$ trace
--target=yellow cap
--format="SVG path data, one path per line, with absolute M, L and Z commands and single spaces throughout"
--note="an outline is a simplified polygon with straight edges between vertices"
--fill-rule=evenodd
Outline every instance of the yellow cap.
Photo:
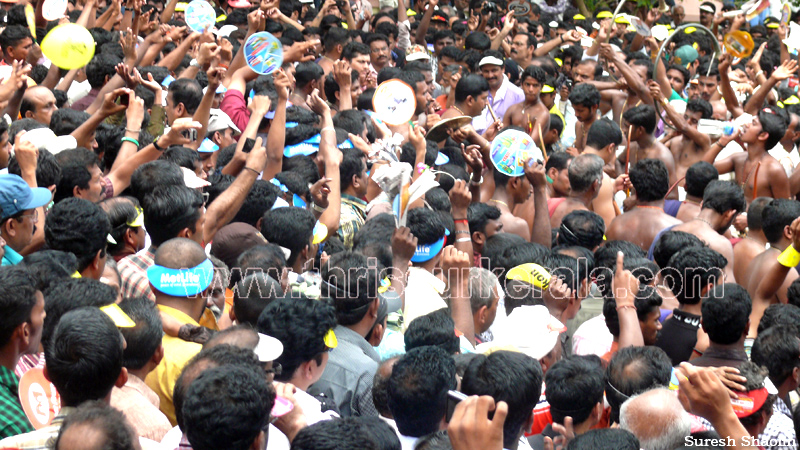
M 555 62 L 559 65 L 557 66 L 561 66 L 563 65 L 563 61 L 559 58 L 554 58 Z
M 791 105 L 798 104 L 800 103 L 800 99 L 796 96 L 794 94 L 783 101 L 783 104 L 786 105 Z
M 577 14 L 573 16 L 573 20 L 584 20 L 587 18 L 583 15 L 581 14 Z
M 136 323 L 115 303 L 113 303 L 102 307 L 99 309 L 110 317 L 117 327 L 124 328 L 131 328 L 136 326 Z
M 317 221 L 313 229 L 313 239 L 312 244 L 318 244 L 326 240 L 328 236 L 328 231 L 326 226 Z
M 141 227 L 144 225 L 143 218 L 143 212 L 142 208 L 137 206 L 136 209 L 137 215 L 133 220 L 126 223 L 127 226 L 132 227 Z
M 506 274 L 507 280 L 520 280 L 542 289 L 548 289 L 551 277 L 550 273 L 543 267 L 534 263 L 525 263 L 509 270 Z
M 551 93 L 555 91 L 554 87 L 549 85 L 543 85 L 541 92 L 542 93 Z
M 596 16 L 597 19 L 602 19 L 614 17 L 610 11 L 600 11 Z
M 626 15 L 620 14 L 615 19 L 615 23 L 622 24 L 630 24 L 630 20 Z
M 338 345 L 338 340 L 333 329 L 329 329 L 325 336 L 324 336 L 323 340 L 325 344 L 328 348 L 333 349 L 337 347 Z
M 685 34 L 689 34 L 693 33 L 697 31 L 697 28 L 692 26 L 691 27 L 687 27 L 684 31 Z

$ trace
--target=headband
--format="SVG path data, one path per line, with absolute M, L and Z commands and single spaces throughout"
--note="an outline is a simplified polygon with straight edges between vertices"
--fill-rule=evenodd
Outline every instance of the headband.
M 450 235 L 449 229 L 445 228 L 445 235 L 434 243 L 429 245 L 418 245 L 414 254 L 410 261 L 415 263 L 428 261 L 435 257 L 443 248 L 446 237 Z
M 213 262 L 206 258 L 203 262 L 192 268 L 184 269 L 174 269 L 165 267 L 158 265 L 153 265 L 147 269 L 147 276 L 150 283 L 156 290 L 168 295 L 178 297 L 191 297 L 199 294 L 206 290 L 213 280 L 214 272 Z

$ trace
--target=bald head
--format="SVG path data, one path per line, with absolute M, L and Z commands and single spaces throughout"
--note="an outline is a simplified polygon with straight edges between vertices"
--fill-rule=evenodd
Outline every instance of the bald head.
M 55 96 L 51 90 L 44 86 L 35 86 L 25 91 L 20 107 L 20 113 L 23 118 L 31 118 L 44 125 L 49 127 L 51 122 L 51 118 L 53 114 L 57 109 Z
M 620 413 L 620 427 L 633 433 L 640 441 L 642 447 L 651 450 L 663 450 L 672 449 L 682 446 L 686 437 L 691 433 L 691 424 L 688 414 L 683 408 L 675 393 L 663 388 L 657 388 L 631 398 L 623 404 Z
M 179 269 L 195 267 L 207 259 L 204 249 L 199 244 L 192 240 L 185 238 L 174 238 L 163 243 L 157 250 L 154 255 L 154 263 L 160 266 L 173 269 Z

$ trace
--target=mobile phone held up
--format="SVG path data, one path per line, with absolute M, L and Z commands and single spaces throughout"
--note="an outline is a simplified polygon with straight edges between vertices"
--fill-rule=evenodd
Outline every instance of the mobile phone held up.
M 458 391 L 453 390 L 449 390 L 447 394 L 447 403 L 446 422 L 450 422 L 457 404 L 468 397 L 466 395 Z

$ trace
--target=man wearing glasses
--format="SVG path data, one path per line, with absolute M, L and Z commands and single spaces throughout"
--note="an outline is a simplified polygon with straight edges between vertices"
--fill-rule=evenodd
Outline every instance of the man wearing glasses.
M 38 208 L 49 203 L 52 196 L 49 190 L 45 188 L 31 188 L 21 177 L 11 174 L 0 175 L 0 240 L 5 241 L 4 252 L 2 259 L 2 266 L 19 264 L 23 257 L 20 252 L 31 243 L 38 219 Z

